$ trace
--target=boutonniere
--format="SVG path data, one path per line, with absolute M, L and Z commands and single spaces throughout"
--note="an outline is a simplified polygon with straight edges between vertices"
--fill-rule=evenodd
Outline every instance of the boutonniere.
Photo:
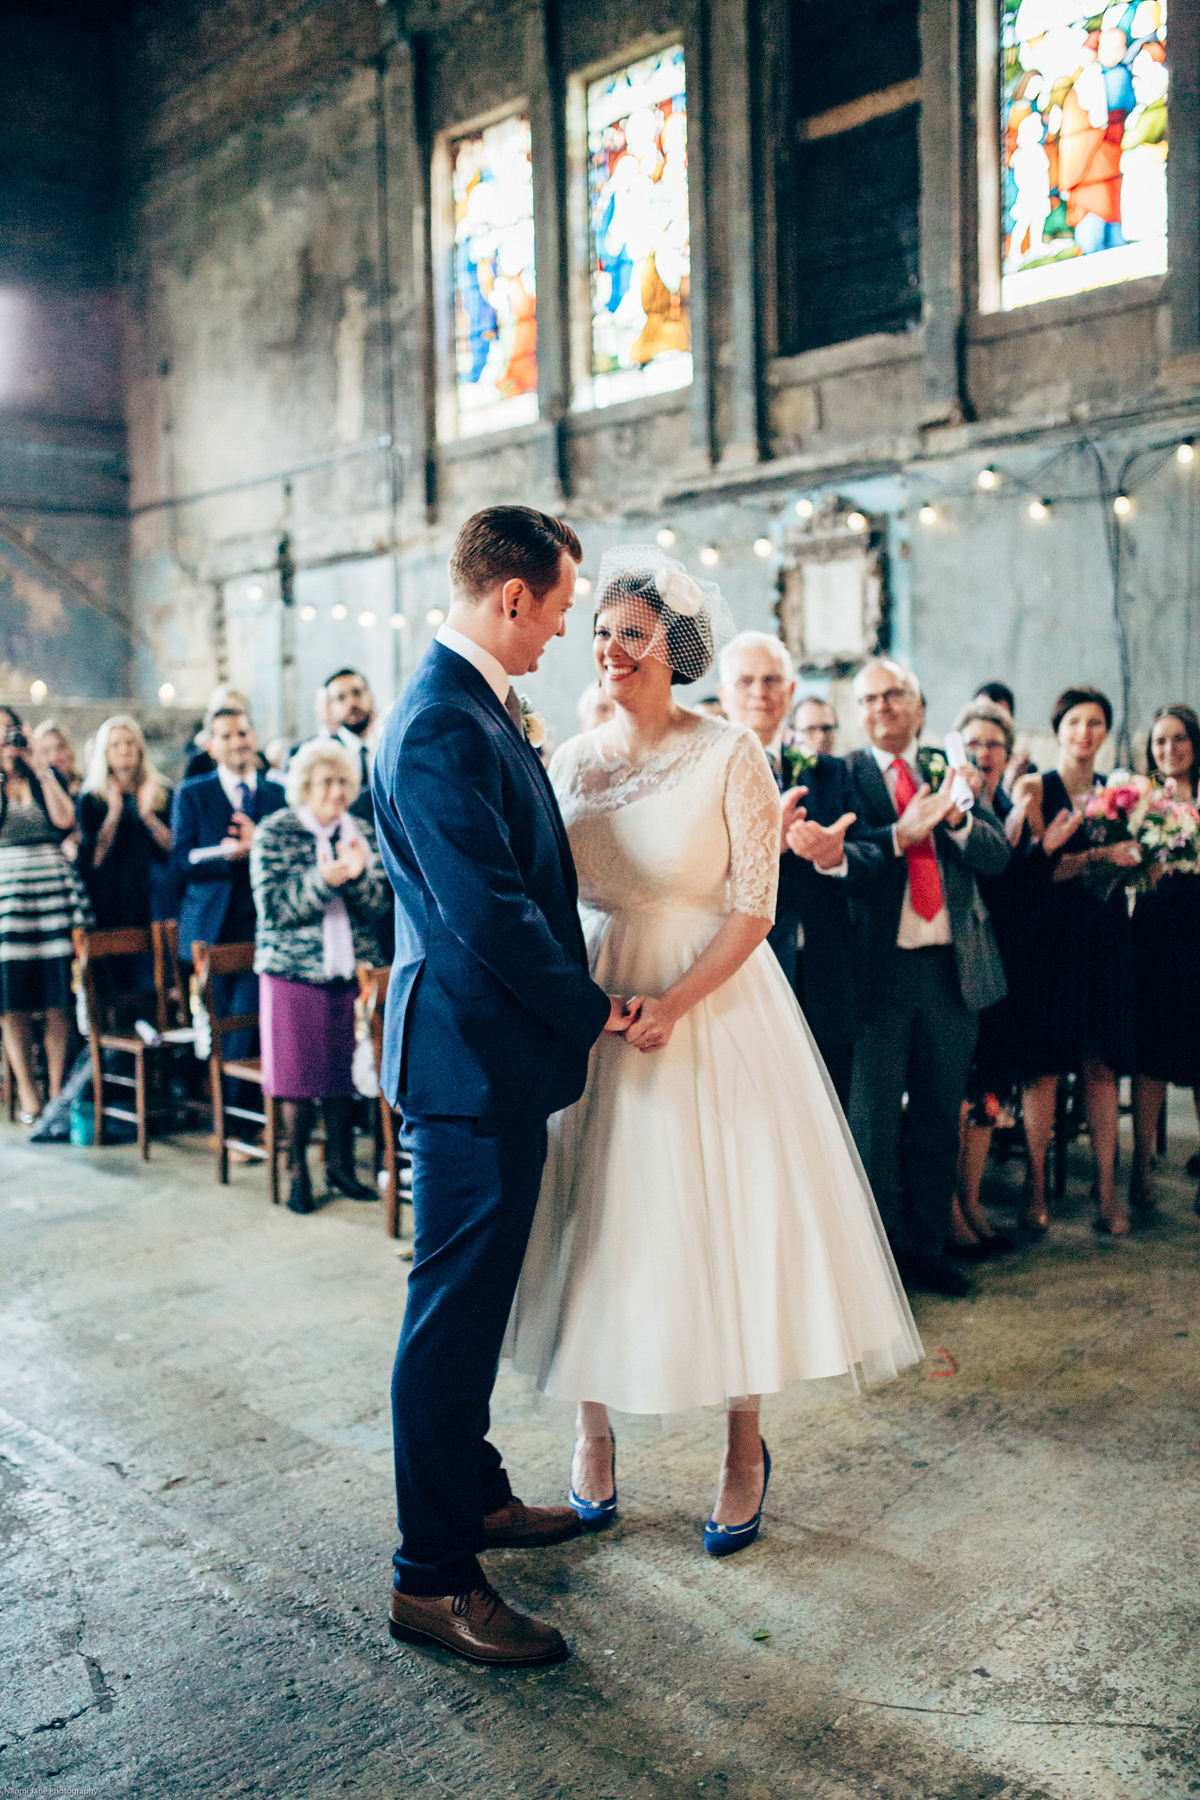
M 526 740 L 534 751 L 540 751 L 546 742 L 547 728 L 543 716 L 534 710 L 526 695 L 520 695 L 519 699 Z
M 917 765 L 923 781 L 927 783 L 932 793 L 938 792 L 948 773 L 948 762 L 946 756 L 934 747 L 920 746 L 917 752 Z
M 784 788 L 789 789 L 801 784 L 805 776 L 817 766 L 817 754 L 809 750 L 797 738 L 785 737 L 781 745 L 780 754 Z

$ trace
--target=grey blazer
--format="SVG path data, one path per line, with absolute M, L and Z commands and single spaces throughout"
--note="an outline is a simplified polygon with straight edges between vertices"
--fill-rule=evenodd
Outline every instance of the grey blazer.
M 993 808 L 981 797 L 974 807 L 972 828 L 961 845 L 940 825 L 934 833 L 963 1002 L 968 1009 L 980 1011 L 1006 996 L 1008 986 L 988 910 L 976 884 L 976 873 L 991 877 L 1004 871 L 1011 851 Z M 863 961 L 863 1014 L 869 1019 L 879 1010 L 895 958 L 900 953 L 896 944 L 907 876 L 906 861 L 893 853 L 891 834 L 897 815 L 883 776 L 869 750 L 859 749 L 846 756 L 848 805 L 858 813 L 859 828 L 866 827 L 865 838 L 879 843 L 889 861 L 884 876 L 868 893 L 849 897 Z

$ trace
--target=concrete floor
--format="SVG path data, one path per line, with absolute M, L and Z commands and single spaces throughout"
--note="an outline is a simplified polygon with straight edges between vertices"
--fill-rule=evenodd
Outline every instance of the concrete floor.
M 772 1400 L 765 1417 L 776 1466 L 760 1544 L 719 1565 L 698 1548 L 718 1456 L 719 1419 L 668 1432 L 618 1421 L 622 1515 L 613 1532 L 544 1553 L 494 1553 L 488 1573 L 508 1598 L 562 1627 L 576 1653 L 561 1669 L 500 1675 L 391 1643 L 384 1629 L 393 1528 L 386 1393 L 407 1268 L 382 1236 L 378 1207 L 340 1201 L 308 1220 L 268 1206 L 262 1170 L 241 1168 L 221 1191 L 198 1139 L 156 1145 L 145 1168 L 130 1150 L 35 1147 L 0 1127 L 0 1596 L 0 1795 L 451 1796 L 469 1800 L 624 1800 L 625 1796 L 920 1800 L 1168 1800 L 1200 1790 L 1196 1703 L 1197 1220 L 1182 1172 L 1195 1124 L 1179 1096 L 1159 1214 L 1131 1243 L 1097 1240 L 1090 1231 L 1083 1162 L 1048 1240 L 982 1271 L 974 1300 L 918 1302 L 930 1363 L 861 1401 Z M 527 1500 L 561 1499 L 572 1432 L 502 1373 L 495 1431 Z M 992 1198 L 1012 1202 L 1016 1170 L 997 1176 Z

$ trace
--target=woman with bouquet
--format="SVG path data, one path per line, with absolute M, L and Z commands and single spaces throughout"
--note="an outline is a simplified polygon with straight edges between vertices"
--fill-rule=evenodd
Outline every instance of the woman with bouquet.
M 1139 898 L 1132 918 L 1136 999 L 1136 1072 L 1133 1085 L 1135 1150 L 1130 1189 L 1130 1207 L 1141 1211 L 1154 1205 L 1149 1178 L 1157 1130 L 1168 1083 L 1191 1087 L 1200 1117 L 1200 873 L 1169 870 Z M 1162 850 L 1193 861 L 1200 846 L 1196 805 L 1200 795 L 1200 719 L 1190 706 L 1177 704 L 1157 709 L 1147 743 L 1147 772 L 1175 815 L 1171 822 L 1179 827 Z
M 1129 1234 L 1130 1220 L 1115 1195 L 1119 1075 L 1132 1071 L 1135 1062 L 1132 927 L 1120 878 L 1105 899 L 1091 883 L 1105 865 L 1131 870 L 1141 863 L 1141 850 L 1133 841 L 1095 843 L 1084 822 L 1084 809 L 1098 782 L 1094 764 L 1112 723 L 1110 699 L 1094 686 L 1080 685 L 1066 689 L 1055 702 L 1051 720 L 1059 745 L 1057 770 L 1024 776 L 1014 785 L 1014 803 L 1027 802 L 1030 831 L 1042 849 L 1027 940 L 1029 995 L 1022 1060 L 1024 1065 L 1023 1115 L 1029 1155 L 1029 1184 L 1023 1225 L 1040 1233 L 1049 1227 L 1045 1182 L 1046 1158 L 1054 1123 L 1059 1076 L 1078 1070 L 1083 1081 L 1085 1110 L 1096 1163 L 1099 1208 L 1094 1228 L 1118 1237 Z

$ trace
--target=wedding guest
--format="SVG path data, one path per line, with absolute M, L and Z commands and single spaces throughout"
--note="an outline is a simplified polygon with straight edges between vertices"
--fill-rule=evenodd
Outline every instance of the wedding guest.
M 1131 1223 L 1114 1190 L 1118 1124 L 1118 1077 L 1133 1070 L 1135 1059 L 1132 932 L 1125 893 L 1119 885 L 1105 901 L 1086 884 L 1085 871 L 1101 862 L 1131 868 L 1140 860 L 1136 844 L 1091 845 L 1083 824 L 1082 805 L 1103 779 L 1095 773 L 1095 761 L 1112 725 L 1112 703 L 1098 688 L 1083 684 L 1062 691 L 1050 717 L 1059 746 L 1057 769 L 1023 776 L 1014 789 L 1014 801 L 1027 801 L 1031 834 L 1041 847 L 1041 879 L 1028 923 L 1028 1003 L 1024 1012 L 1022 1056 L 1025 1083 L 1022 1104 L 1029 1159 L 1029 1183 L 1023 1224 L 1039 1234 L 1049 1228 L 1045 1161 L 1054 1126 L 1058 1081 L 1064 1075 L 1079 1070 L 1096 1171 L 1099 1206 L 1094 1229 L 1116 1236 L 1128 1235 Z
M 81 838 L 78 870 L 87 888 L 98 929 L 147 928 L 155 915 L 153 901 L 171 850 L 169 786 L 150 759 L 141 727 L 131 715 L 119 714 L 106 719 L 99 728 L 77 806 Z
M 191 780 L 203 775 L 211 775 L 219 765 L 209 742 L 213 721 L 219 713 L 230 709 L 243 711 L 248 718 L 252 715 L 248 697 L 230 683 L 222 683 L 215 688 L 209 698 L 204 719 L 195 739 L 196 747 L 186 766 L 184 780 Z M 254 766 L 259 774 L 267 775 L 268 765 L 264 754 L 256 749 Z
M 358 766 L 359 790 L 351 808 L 355 816 L 373 823 L 371 784 L 375 751 L 382 722 L 378 716 L 374 699 L 365 676 L 352 668 L 341 668 L 327 678 L 324 687 L 326 710 L 325 732 L 341 743 Z
M 975 877 L 1001 874 L 1009 859 L 1008 844 L 972 765 L 960 771 L 976 797 L 970 812 L 958 810 L 944 756 L 918 747 L 926 710 L 917 677 L 891 660 L 869 662 L 855 678 L 854 692 L 868 746 L 847 756 L 849 803 L 886 860 L 884 877 L 870 893 L 850 901 L 861 943 L 865 1022 L 856 1046 L 849 1119 L 905 1282 L 953 1296 L 970 1292 L 970 1282 L 945 1256 L 958 1163 L 959 1117 L 981 1012 L 1006 992 L 1003 965 Z
M 1036 772 L 1036 765 L 1032 759 L 1027 740 L 1022 738 L 1014 741 L 1010 751 L 1004 777 L 1004 791 L 1011 795 L 1014 784 L 1023 774 Z M 998 681 L 989 681 L 981 685 L 976 691 L 974 698 L 989 701 L 1001 707 L 1016 722 L 1016 708 L 1013 690 L 1008 684 Z
M 257 740 L 246 711 L 235 702 L 218 710 L 209 721 L 207 741 L 216 765 L 214 773 L 183 782 L 173 795 L 170 867 L 178 902 L 178 936 L 181 960 L 190 966 L 193 942 L 230 943 L 254 941 L 256 918 L 248 861 L 256 824 L 287 804 L 283 787 L 257 773 Z M 258 978 L 249 970 L 242 975 L 214 977 L 217 1001 L 224 1013 L 254 1012 L 258 1001 Z M 227 1034 L 224 1048 L 231 1059 L 253 1054 L 254 1031 L 238 1031 Z
M 1023 880 L 1028 843 L 1027 801 L 1014 805 L 1003 780 L 1016 735 L 1011 713 L 997 702 L 977 697 L 960 711 L 954 726 L 962 735 L 967 755 L 982 776 L 982 793 L 1000 821 L 1013 853 L 1007 866 L 998 876 L 977 875 L 977 885 L 990 915 L 1008 986 L 1007 995 L 979 1013 L 979 1034 L 969 1073 L 961 1118 L 958 1180 L 952 1206 L 949 1246 L 951 1253 L 971 1258 L 991 1256 L 1015 1249 L 1015 1240 L 995 1229 L 981 1203 L 980 1189 L 995 1126 L 1015 1123 L 1018 1102 L 1019 1034 L 1024 1001 L 1023 940 L 1025 894 Z
M 33 1015 L 43 1015 L 48 1097 L 53 1099 L 61 1089 L 70 1028 L 73 926 L 89 923 L 74 875 L 59 846 L 75 826 L 75 807 L 51 764 L 52 743 L 46 736 L 31 744 L 19 714 L 7 706 L 0 707 L 0 1028 L 17 1087 L 20 1121 L 34 1124 L 40 1107 L 29 1066 Z
M 1129 1197 L 1133 1209 L 1146 1211 L 1155 1203 L 1150 1178 L 1157 1131 L 1169 1084 L 1192 1088 L 1197 1115 L 1200 1119 L 1200 874 L 1168 873 L 1138 898 L 1132 921 L 1136 1002 L 1136 1049 L 1133 1100 L 1135 1147 Z M 1154 716 L 1145 752 L 1148 772 L 1158 786 L 1172 781 L 1174 796 L 1194 804 L 1200 799 L 1200 719 L 1190 705 L 1176 704 L 1159 708 Z M 1200 1211 L 1200 1189 L 1195 1203 Z
M 811 695 L 802 698 L 797 704 L 793 723 L 796 736 L 806 749 L 815 754 L 832 756 L 835 752 L 838 724 L 836 711 L 827 700 Z
M 83 774 L 78 765 L 74 743 L 67 731 L 54 720 L 45 720 L 38 724 L 30 734 L 31 745 L 45 739 L 49 745 L 49 765 L 54 769 L 60 784 L 73 800 L 77 797 L 83 785 Z
M 330 1187 L 360 1201 L 377 1198 L 375 1190 L 359 1180 L 354 1170 L 353 1129 L 356 964 L 380 965 L 383 959 L 378 927 L 391 909 L 391 891 L 381 868 L 371 822 L 351 816 L 360 778 L 359 763 L 336 738 L 316 738 L 303 746 L 292 759 L 287 778 L 287 808 L 268 816 L 254 834 L 250 856 L 250 879 L 257 912 L 255 969 L 258 973 L 263 1093 L 281 1100 L 291 1176 L 288 1208 L 301 1214 L 314 1211 L 306 1152 L 320 1100 L 326 1129 L 325 1173 Z
M 589 731 L 604 723 L 613 716 L 614 706 L 612 701 L 599 684 L 593 682 L 583 690 L 577 703 L 577 714 L 581 731 Z
M 883 871 L 884 859 L 877 846 L 864 844 L 854 834 L 854 817 L 846 799 L 846 769 L 839 759 L 815 752 L 785 728 L 796 682 L 787 646 L 771 635 L 749 630 L 734 637 L 720 654 L 720 698 L 726 718 L 752 730 L 762 744 L 784 801 L 776 917 L 768 941 L 796 994 L 843 1109 L 848 1106 L 854 1042 L 859 1016 L 855 947 L 848 902 L 849 894 L 866 889 Z M 801 774 L 794 774 L 796 763 L 816 755 L 815 763 Z

